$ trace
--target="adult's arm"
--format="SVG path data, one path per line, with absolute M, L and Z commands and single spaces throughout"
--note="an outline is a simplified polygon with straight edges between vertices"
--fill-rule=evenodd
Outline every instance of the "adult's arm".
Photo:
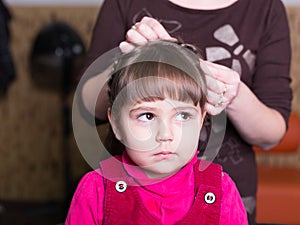
M 290 75 L 290 59 L 291 59 L 289 30 L 287 18 L 283 4 L 279 1 L 272 1 L 270 9 L 270 15 L 266 20 L 261 22 L 266 23 L 266 28 L 262 38 L 260 50 L 257 52 L 256 69 L 253 80 L 252 89 L 251 91 L 245 84 L 241 83 L 236 97 L 227 108 L 227 113 L 229 118 L 245 141 L 253 145 L 259 146 L 264 149 L 268 149 L 279 143 L 286 130 L 290 112 L 292 95 L 290 85 L 291 80 Z
M 94 28 L 92 38 L 87 55 L 85 65 L 83 71 L 84 71 L 100 56 L 113 48 L 117 48 L 120 42 L 124 40 L 126 32 L 131 25 L 129 21 L 127 21 L 124 15 L 126 11 L 130 6 L 130 1 L 124 0 L 121 1 L 117 0 L 105 0 L 100 9 Z M 108 71 L 100 71 L 102 72 L 94 76 L 82 78 L 86 81 L 84 83 L 80 88 L 79 93 L 79 100 L 81 104 L 81 111 L 85 117 L 89 117 L 88 120 L 95 117 L 101 121 L 107 121 L 107 115 L 108 97 L 106 89 L 103 89 L 98 96 L 99 89 L 97 83 L 107 77 Z M 94 100 L 96 96 L 97 100 Z M 95 107 L 95 101 L 97 102 Z

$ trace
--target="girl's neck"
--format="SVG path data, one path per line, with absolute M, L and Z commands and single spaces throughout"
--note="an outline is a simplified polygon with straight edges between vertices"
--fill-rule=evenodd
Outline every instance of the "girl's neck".
M 210 10 L 221 9 L 229 6 L 238 1 L 239 0 L 168 0 L 171 2 L 182 7 L 186 8 L 202 10 Z

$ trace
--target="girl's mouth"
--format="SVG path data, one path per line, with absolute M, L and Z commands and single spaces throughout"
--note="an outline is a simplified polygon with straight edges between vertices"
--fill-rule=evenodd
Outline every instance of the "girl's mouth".
M 169 151 L 163 151 L 155 154 L 154 155 L 164 159 L 167 158 L 168 158 L 174 154 L 175 153 L 173 153 Z

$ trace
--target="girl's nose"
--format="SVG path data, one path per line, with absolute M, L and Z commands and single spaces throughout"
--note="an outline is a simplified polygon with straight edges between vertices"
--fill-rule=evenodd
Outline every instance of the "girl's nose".
M 172 123 L 170 121 L 162 120 L 158 122 L 157 131 L 156 141 L 158 142 L 169 141 L 169 142 L 173 141 L 174 135 L 173 137 Z

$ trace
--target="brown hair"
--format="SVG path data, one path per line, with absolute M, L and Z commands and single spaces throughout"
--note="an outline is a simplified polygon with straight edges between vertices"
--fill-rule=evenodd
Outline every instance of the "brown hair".
M 162 100 L 168 97 L 174 100 L 183 101 L 187 102 L 191 100 L 195 106 L 199 103 L 202 110 L 206 101 L 206 83 L 204 75 L 200 67 L 199 55 L 196 55 L 189 46 L 167 41 L 150 42 L 144 46 L 138 47 L 129 53 L 123 55 L 116 61 L 113 73 L 109 82 L 109 93 L 111 106 L 118 98 L 118 107 L 122 107 L 123 104 L 134 103 L 140 101 L 151 101 L 159 99 Z

